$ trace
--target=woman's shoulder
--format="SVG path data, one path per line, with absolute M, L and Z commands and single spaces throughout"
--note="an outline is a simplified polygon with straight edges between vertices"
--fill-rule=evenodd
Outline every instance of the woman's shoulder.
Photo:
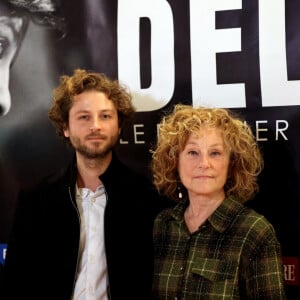
M 271 222 L 263 215 L 256 211 L 251 208 L 245 206 L 243 210 L 238 214 L 236 218 L 234 227 L 245 237 L 249 245 L 265 245 L 270 244 L 277 245 L 279 244 L 276 232 Z
M 255 229 L 261 230 L 263 228 L 268 227 L 272 228 L 273 227 L 270 221 L 262 214 L 258 212 L 252 208 L 247 206 L 244 206 L 244 207 L 239 214 L 239 216 L 243 221 L 244 223 L 248 224 Z

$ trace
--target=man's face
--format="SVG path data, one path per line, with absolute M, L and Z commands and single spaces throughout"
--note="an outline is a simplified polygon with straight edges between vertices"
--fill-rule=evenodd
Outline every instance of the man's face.
M 64 135 L 69 138 L 71 143 L 78 154 L 90 159 L 103 158 L 108 155 L 116 144 L 120 133 L 117 111 L 112 101 L 108 99 L 104 93 L 92 90 L 94 91 L 87 91 L 75 96 L 73 105 L 69 113 L 69 122 L 64 131 Z
M 28 18 L 24 16 L 12 15 L 8 12 L 7 8 L 5 8 L 3 4 L 0 4 L 0 116 L 7 114 L 11 106 L 11 98 L 9 88 L 9 82 L 10 68 L 15 57 L 20 47 L 25 33 L 27 28 L 28 22 Z

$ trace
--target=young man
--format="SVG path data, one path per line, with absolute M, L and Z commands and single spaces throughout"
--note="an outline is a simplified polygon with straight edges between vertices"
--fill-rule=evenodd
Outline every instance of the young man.
M 72 76 L 61 76 L 60 84 L 54 91 L 54 101 L 48 115 L 58 133 L 75 151 L 74 160 L 65 173 L 50 179 L 30 191 L 21 193 L 4 266 L 4 286 L 7 292 L 7 299 L 116 299 L 150 299 L 152 274 L 152 226 L 155 215 L 162 207 L 162 202 L 148 181 L 128 168 L 119 161 L 113 151 L 122 129 L 135 111 L 131 101 L 131 96 L 119 82 L 110 79 L 102 74 L 77 69 Z

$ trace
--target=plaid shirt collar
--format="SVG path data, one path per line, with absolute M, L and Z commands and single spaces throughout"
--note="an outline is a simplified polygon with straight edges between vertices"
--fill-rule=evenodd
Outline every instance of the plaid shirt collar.
M 224 199 L 224 200 L 220 205 L 207 220 L 211 225 L 214 229 L 221 233 L 225 231 L 232 222 L 232 221 L 240 211 L 245 207 L 231 196 Z M 175 207 L 173 207 L 171 211 L 170 218 L 174 219 L 178 222 L 184 222 L 183 214 L 189 203 L 189 200 L 186 198 L 178 203 Z

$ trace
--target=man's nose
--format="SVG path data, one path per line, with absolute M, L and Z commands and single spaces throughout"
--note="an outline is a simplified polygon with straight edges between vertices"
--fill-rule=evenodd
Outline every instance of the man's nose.
M 98 117 L 94 117 L 93 119 L 92 117 L 90 129 L 91 131 L 95 131 L 100 130 L 101 126 L 101 122 Z

